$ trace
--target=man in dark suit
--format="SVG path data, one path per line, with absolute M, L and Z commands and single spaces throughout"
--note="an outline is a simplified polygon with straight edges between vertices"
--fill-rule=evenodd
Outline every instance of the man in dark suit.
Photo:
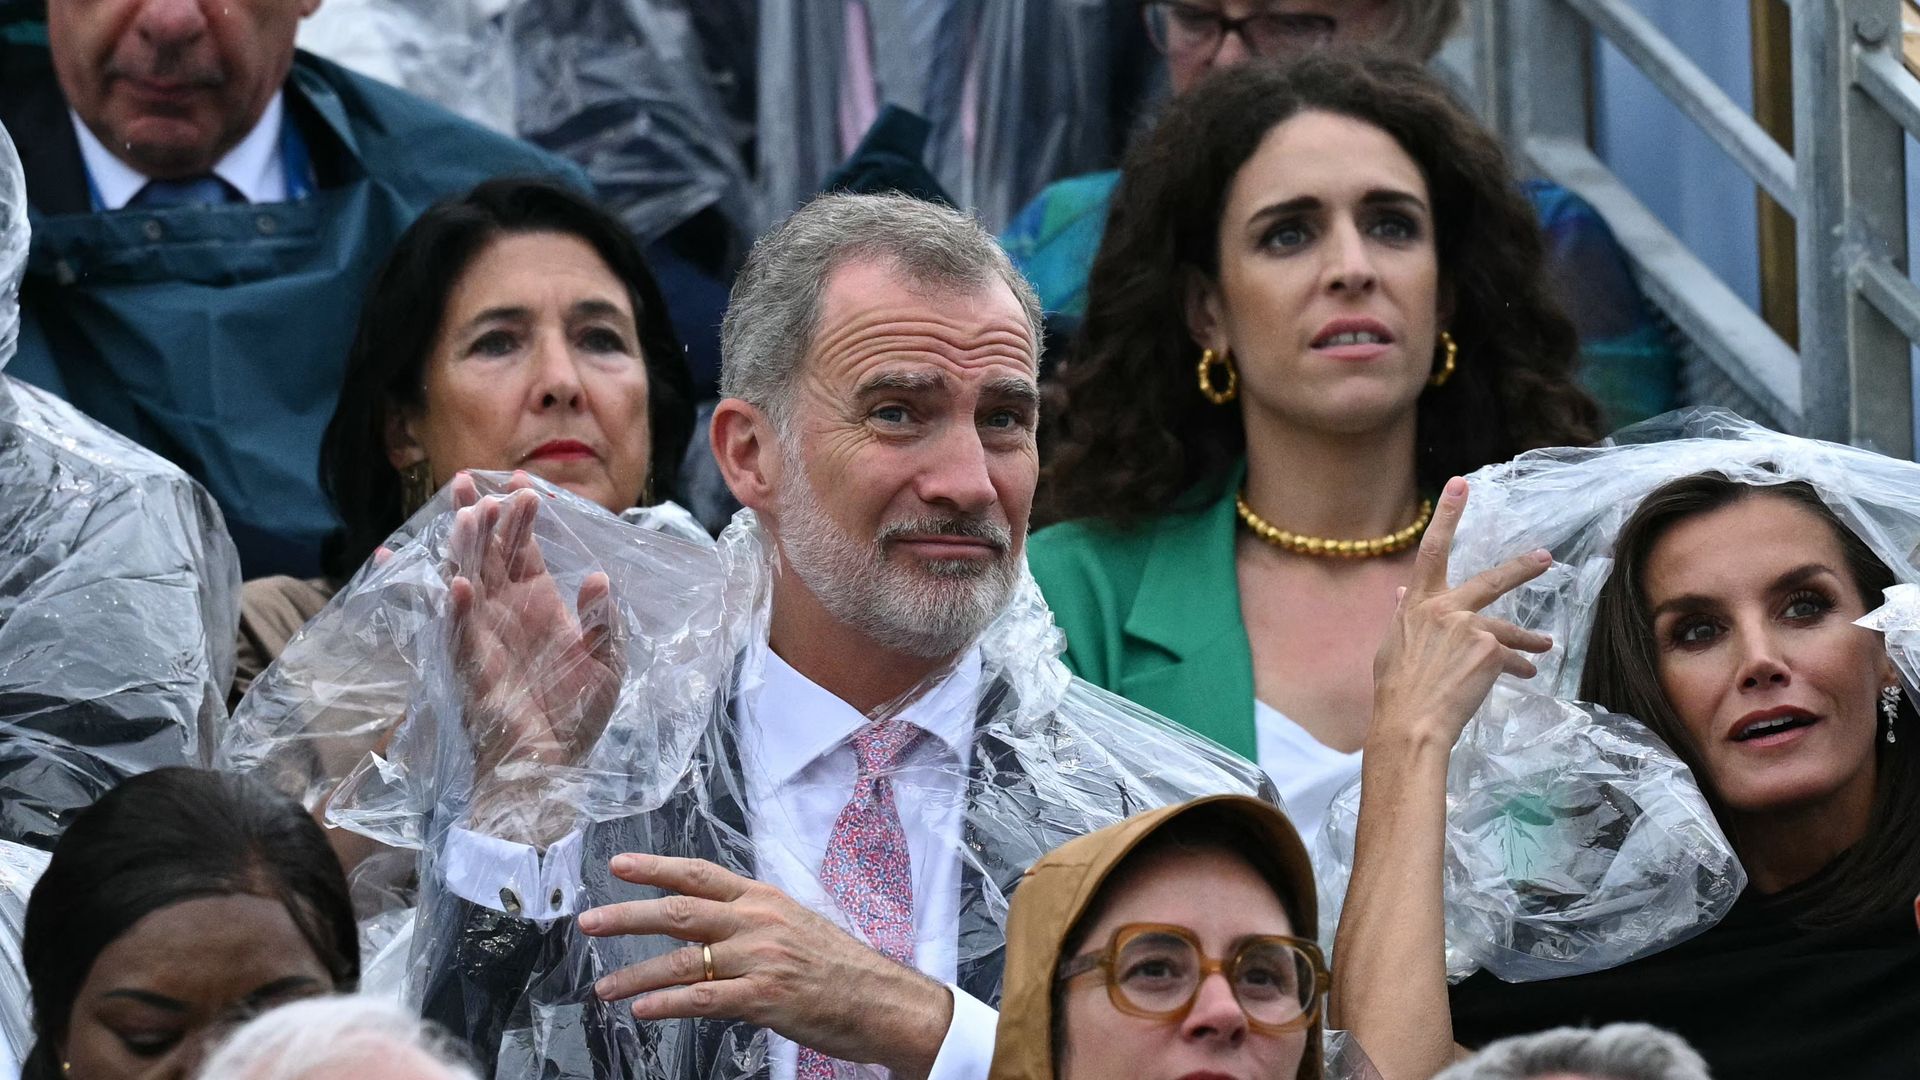
M 1007 896 L 1031 860 L 1066 839 L 1151 806 L 1215 791 L 1263 789 L 1256 768 L 1070 677 L 1056 659 L 1057 635 L 1023 565 L 1036 474 L 1038 304 L 990 235 L 964 214 L 902 197 L 836 195 L 815 200 L 759 243 L 738 280 L 723 332 L 723 392 L 711 438 L 727 483 L 760 524 L 740 522 L 720 546 L 720 586 L 662 579 L 650 590 L 587 577 L 576 617 L 544 574 L 534 520 L 563 510 L 526 492 L 463 509 L 451 525 L 454 667 L 464 686 L 454 729 L 472 742 L 471 770 L 456 777 L 428 835 L 420 925 L 427 1013 L 464 1031 L 503 1075 L 819 1079 L 864 1062 L 901 1077 L 984 1078 L 992 1051 Z M 602 729 L 624 677 L 667 696 L 713 686 L 684 769 L 676 757 L 657 808 L 597 825 L 574 808 L 581 762 L 606 750 Z M 757 581 L 771 593 L 712 627 L 691 615 L 683 631 L 661 615 L 708 592 L 758 596 Z M 707 657 L 702 674 L 636 675 L 617 658 L 679 649 Z M 657 637 L 623 653 L 613 607 Z
M 587 190 L 585 174 L 559 158 L 477 126 L 407 94 L 294 49 L 296 27 L 318 0 L 0 0 L 0 120 L 13 134 L 25 164 L 34 238 L 23 295 L 24 321 L 12 375 L 63 397 L 94 418 L 175 462 L 208 488 L 224 512 L 248 575 L 317 573 L 319 544 L 336 524 L 318 485 L 318 446 L 336 400 L 362 292 L 399 233 L 431 203 L 498 175 L 542 175 Z

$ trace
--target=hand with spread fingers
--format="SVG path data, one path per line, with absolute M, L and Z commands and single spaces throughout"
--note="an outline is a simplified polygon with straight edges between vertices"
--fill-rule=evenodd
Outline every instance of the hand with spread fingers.
M 546 768 L 577 764 L 589 753 L 607 724 L 622 679 L 608 579 L 604 572 L 588 575 L 571 605 L 547 568 L 533 529 L 541 498 L 524 473 L 516 473 L 506 496 L 480 496 L 471 478 L 461 473 L 452 483 L 456 511 L 450 546 L 455 660 L 465 691 L 464 719 L 475 755 L 474 827 L 497 836 L 539 844 L 551 843 L 572 826 L 571 814 L 546 797 Z
M 1412 584 L 1403 591 L 1392 623 L 1375 660 L 1375 735 L 1433 739 L 1450 748 L 1502 672 L 1529 679 L 1536 671 L 1526 653 L 1544 653 L 1553 646 L 1550 637 L 1480 613 L 1486 606 L 1544 572 L 1551 564 L 1551 554 L 1542 550 L 1523 555 L 1450 588 L 1448 584 L 1449 551 L 1468 498 L 1466 480 L 1449 481 L 1416 555 Z
M 925 1077 L 931 1069 L 952 1020 L 953 998 L 949 988 L 887 957 L 768 884 L 745 878 L 705 860 L 626 854 L 612 859 L 612 873 L 623 880 L 668 891 L 664 898 L 613 904 L 587 911 L 577 920 L 581 931 L 595 937 L 660 933 L 691 944 L 602 977 L 594 988 L 601 999 L 611 1001 L 641 995 L 631 1010 L 641 1021 L 696 1017 L 739 1020 L 761 1026 L 834 1059 L 883 1065 L 899 1078 Z

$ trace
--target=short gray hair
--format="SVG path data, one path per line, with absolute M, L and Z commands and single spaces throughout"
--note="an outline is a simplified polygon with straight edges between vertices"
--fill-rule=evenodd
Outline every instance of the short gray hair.
M 209 1057 L 197 1075 L 197 1080 L 299 1080 L 329 1067 L 364 1066 L 372 1059 L 391 1060 L 396 1053 L 410 1050 L 437 1065 L 439 1080 L 477 1080 L 477 1074 L 460 1044 L 433 1024 L 419 1019 L 394 1000 L 366 995 L 344 995 L 309 999 L 273 1009 L 242 1026 Z
M 1496 1041 L 1469 1059 L 1440 1072 L 1432 1080 L 1523 1080 L 1565 1074 L 1598 1080 L 1709 1080 L 1710 1074 L 1704 1060 L 1685 1040 L 1667 1031 L 1642 1023 L 1615 1023 L 1598 1029 L 1566 1027 Z
M 857 260 L 886 260 L 916 283 L 980 288 L 1004 281 L 1019 301 L 1028 322 L 1037 360 L 1041 339 L 1041 306 L 1033 288 L 1017 270 L 994 238 L 975 218 L 944 206 L 902 195 L 826 194 L 814 199 L 756 242 L 734 284 L 722 327 L 721 391 L 725 396 L 743 399 L 782 422 L 795 374 L 812 348 L 827 280 L 835 269 Z

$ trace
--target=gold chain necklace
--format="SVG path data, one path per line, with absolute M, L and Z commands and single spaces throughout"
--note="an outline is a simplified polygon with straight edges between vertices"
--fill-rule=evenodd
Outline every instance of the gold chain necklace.
M 1415 544 L 1432 518 L 1433 502 L 1424 498 L 1413 522 L 1404 528 L 1382 537 L 1360 540 L 1338 540 L 1300 535 L 1273 525 L 1256 514 L 1247 503 L 1243 491 L 1236 494 L 1236 507 L 1240 521 L 1255 535 L 1267 543 L 1287 551 L 1312 556 L 1346 558 L 1374 558 L 1401 552 Z

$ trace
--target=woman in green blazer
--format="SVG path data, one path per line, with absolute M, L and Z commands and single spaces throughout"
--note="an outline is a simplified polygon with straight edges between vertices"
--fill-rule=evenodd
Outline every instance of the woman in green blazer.
M 1068 639 L 1067 663 L 1080 675 L 1208 735 L 1268 768 L 1306 835 L 1312 835 L 1335 791 L 1357 771 L 1371 705 L 1371 668 L 1437 490 L 1449 478 L 1538 446 L 1588 443 L 1597 436 L 1598 410 L 1570 377 L 1578 341 L 1547 289 L 1539 228 L 1495 141 L 1417 64 L 1316 54 L 1282 67 L 1251 65 L 1213 76 L 1171 103 L 1155 129 L 1130 150 L 1091 279 L 1087 322 L 1060 379 L 1041 504 L 1060 523 L 1031 538 L 1030 566 Z

